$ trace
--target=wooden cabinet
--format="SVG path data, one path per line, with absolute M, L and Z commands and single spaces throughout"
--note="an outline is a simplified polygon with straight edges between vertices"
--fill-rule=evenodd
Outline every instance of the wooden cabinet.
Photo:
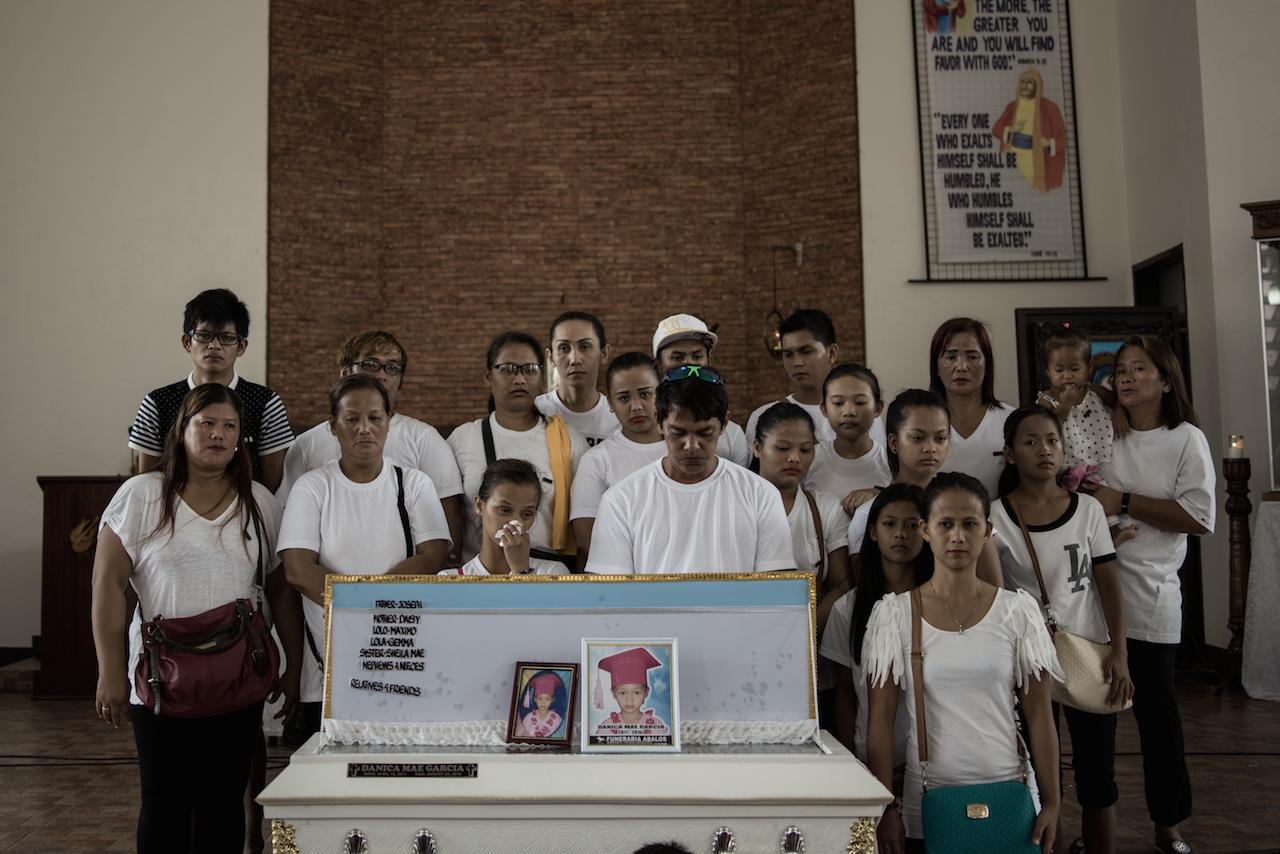
M 37 477 L 43 493 L 43 522 L 40 669 L 35 675 L 34 694 L 38 696 L 77 694 L 92 695 L 96 687 L 97 667 L 91 624 L 91 578 L 99 517 L 124 479 L 121 475 L 96 477 Z

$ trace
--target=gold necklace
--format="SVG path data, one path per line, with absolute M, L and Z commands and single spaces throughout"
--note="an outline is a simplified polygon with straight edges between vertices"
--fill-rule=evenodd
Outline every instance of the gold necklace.
M 931 592 L 941 601 L 948 615 L 958 627 L 960 635 L 965 632 L 966 623 L 972 618 L 982 603 L 982 597 L 979 595 L 978 599 L 971 611 L 965 617 L 964 621 L 958 620 L 955 616 L 947 600 L 937 590 L 933 580 L 930 579 Z

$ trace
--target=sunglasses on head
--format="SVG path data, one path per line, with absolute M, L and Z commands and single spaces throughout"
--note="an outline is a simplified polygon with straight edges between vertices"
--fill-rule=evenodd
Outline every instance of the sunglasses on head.
M 710 383 L 723 385 L 723 378 L 716 370 L 708 366 L 695 364 L 685 364 L 673 368 L 667 371 L 663 378 L 663 382 L 678 382 L 694 378 Z

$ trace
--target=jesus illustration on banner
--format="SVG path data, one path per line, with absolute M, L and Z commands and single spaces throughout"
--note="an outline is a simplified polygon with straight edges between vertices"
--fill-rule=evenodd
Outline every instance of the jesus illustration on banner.
M 1032 187 L 1043 192 L 1055 190 L 1062 185 L 1066 161 L 1066 130 L 1061 111 L 1056 103 L 1043 96 L 1044 82 L 1036 69 L 1027 67 L 1018 76 L 1017 95 L 1006 107 L 994 126 L 992 133 L 1001 143 L 1001 152 L 1015 152 L 1018 170 Z

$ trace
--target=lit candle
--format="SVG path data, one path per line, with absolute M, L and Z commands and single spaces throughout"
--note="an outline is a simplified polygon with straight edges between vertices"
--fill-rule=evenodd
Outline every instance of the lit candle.
M 1239 434 L 1230 434 L 1227 452 L 1227 459 L 1243 459 L 1245 455 L 1245 449 L 1244 436 Z

